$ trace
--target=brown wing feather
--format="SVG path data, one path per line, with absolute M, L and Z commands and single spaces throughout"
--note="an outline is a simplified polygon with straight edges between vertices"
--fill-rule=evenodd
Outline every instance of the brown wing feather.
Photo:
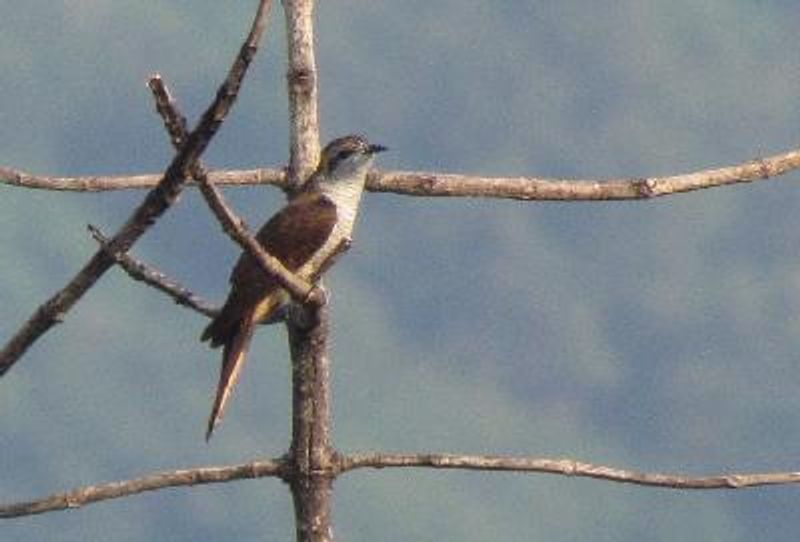
M 336 205 L 326 196 L 318 191 L 298 196 L 265 224 L 257 234 L 257 240 L 273 255 L 282 261 L 287 268 L 295 270 L 309 260 L 324 244 L 330 235 L 336 223 L 337 217 Z
M 336 205 L 319 191 L 300 195 L 270 219 L 259 231 L 256 238 L 269 254 L 277 258 L 290 270 L 297 270 L 323 246 L 336 224 Z M 227 343 L 239 325 L 241 317 L 279 288 L 278 283 L 264 273 L 249 253 L 243 253 L 233 270 L 230 280 L 232 287 L 228 298 L 221 312 L 209 325 L 203 333 L 201 340 L 210 340 L 212 348 Z

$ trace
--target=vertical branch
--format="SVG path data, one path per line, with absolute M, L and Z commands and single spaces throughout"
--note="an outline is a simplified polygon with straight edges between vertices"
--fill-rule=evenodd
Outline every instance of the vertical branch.
M 334 474 L 332 467 L 333 451 L 330 440 L 331 415 L 330 402 L 330 359 L 328 353 L 329 318 L 327 306 L 306 305 L 293 311 L 287 323 L 292 361 L 293 389 L 292 441 L 289 460 L 292 465 L 291 473 L 287 478 L 293 495 L 296 521 L 296 539 L 301 542 L 329 542 L 333 540 L 331 517 L 332 485 Z M 320 157 L 317 76 L 314 52 L 313 18 L 314 0 L 284 0 L 288 45 L 288 63 L 287 80 L 290 116 L 290 155 L 288 171 L 289 193 L 296 191 L 313 172 Z
M 314 0 L 284 0 L 288 45 L 288 67 L 287 76 L 290 122 L 290 153 L 288 176 L 290 191 L 295 190 L 307 179 L 316 167 L 320 153 L 319 134 L 317 71 L 314 50 L 313 16 Z
M 328 350 L 329 314 L 326 306 L 320 308 L 298 307 L 288 326 L 292 368 L 293 409 L 292 418 L 292 441 L 290 457 L 293 467 L 289 481 L 293 496 L 298 542 L 329 542 L 333 540 L 331 514 L 333 473 L 332 464 L 333 451 L 330 438 L 331 418 L 330 395 L 330 359 Z
M 330 434 L 331 405 L 330 390 L 330 361 L 328 345 L 329 327 L 329 310 L 318 310 L 312 307 L 297 307 L 291 316 L 292 324 L 289 328 L 289 343 L 291 356 L 293 361 L 292 376 L 293 389 L 292 440 L 292 451 L 297 460 L 297 468 L 300 473 L 307 474 L 330 468 L 332 453 Z
M 292 485 L 292 492 L 295 509 L 296 525 L 296 539 L 301 542 L 333 542 L 333 537 L 331 516 L 332 478 L 321 476 L 301 479 Z

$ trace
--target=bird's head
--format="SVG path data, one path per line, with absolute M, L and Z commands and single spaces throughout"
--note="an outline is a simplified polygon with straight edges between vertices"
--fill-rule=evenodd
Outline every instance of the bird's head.
M 322 151 L 316 175 L 330 181 L 337 181 L 364 178 L 373 160 L 375 154 L 388 149 L 381 145 L 371 144 L 361 135 L 349 135 L 332 140 Z

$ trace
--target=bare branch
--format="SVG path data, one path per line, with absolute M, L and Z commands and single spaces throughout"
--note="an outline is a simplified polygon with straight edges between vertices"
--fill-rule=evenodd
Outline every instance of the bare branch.
M 244 464 L 218 467 L 203 467 L 157 473 L 134 479 L 83 487 L 31 501 L 0 505 L 0 519 L 19 517 L 77 508 L 100 501 L 124 497 L 164 488 L 228 482 L 233 480 L 269 477 L 283 477 L 285 469 L 284 459 L 263 460 Z
M 188 136 L 188 124 L 186 118 L 182 115 L 178 113 L 177 105 L 159 74 L 154 74 L 148 80 L 147 85 L 153 95 L 155 102 L 156 110 L 163 121 L 173 147 L 178 151 L 184 145 Z M 192 165 L 192 169 L 199 167 L 201 163 L 199 159 Z
M 295 307 L 289 319 L 289 343 L 292 360 L 292 431 L 291 458 L 298 474 L 308 476 L 314 472 L 322 472 L 331 467 L 332 459 L 331 428 L 331 395 L 330 368 L 331 364 L 328 341 L 330 330 L 330 314 L 328 305 L 309 310 L 304 307 Z
M 432 468 L 544 473 L 593 478 L 617 482 L 677 489 L 736 489 L 756 486 L 800 483 L 800 472 L 786 472 L 714 475 L 701 477 L 632 471 L 566 459 L 442 454 L 356 454 L 340 457 L 339 473 L 360 468 L 427 467 Z
M 60 177 L 38 176 L 19 170 L 0 167 L 0 184 L 26 188 L 60 191 L 95 192 L 154 188 L 163 177 L 163 174 L 145 174 L 137 175 Z M 283 187 L 287 186 L 285 170 L 279 169 L 262 169 L 244 170 L 221 170 L 208 172 L 209 180 L 217 185 L 224 185 L 243 186 L 268 184 Z M 196 181 L 187 181 L 192 185 L 196 185 Z
M 290 485 L 294 505 L 296 538 L 300 542 L 329 542 L 333 541 L 332 522 L 332 504 L 335 455 L 331 440 L 331 362 L 329 350 L 330 322 L 330 308 L 327 304 L 315 307 L 295 306 L 293 312 L 302 314 L 293 314 L 287 320 L 287 326 L 292 363 L 292 435 L 290 452 L 287 459 L 292 467 L 285 479 Z
M 218 90 L 214 102 L 204 113 L 197 128 L 185 138 L 186 145 L 179 151 L 179 155 L 187 152 L 186 148 L 192 149 L 194 139 L 205 139 L 204 143 L 186 164 L 185 173 L 189 166 L 193 165 L 208 143 L 221 125 L 237 98 L 243 80 L 249 66 L 257 51 L 258 44 L 266 28 L 268 22 L 272 4 L 272 0 L 260 0 L 256 15 L 248 35 L 233 63 L 225 80 Z
M 800 169 L 800 149 L 756 159 L 733 166 L 698 171 L 679 175 L 633 179 L 584 180 L 550 179 L 530 177 L 482 177 L 434 172 L 406 171 L 374 171 L 368 176 L 366 190 L 374 192 L 383 192 L 415 196 L 454 197 L 481 197 L 524 200 L 593 201 L 618 200 L 638 200 L 741 183 L 748 183 L 770 179 Z M 56 177 L 36 176 L 17 170 L 0 168 L 0 183 L 23 187 L 57 190 L 93 191 L 147 188 L 155 185 L 160 177 L 156 175 L 145 175 L 106 177 Z M 210 180 L 216 185 L 243 185 L 270 184 L 286 189 L 288 185 L 285 172 L 278 169 L 253 169 L 245 170 L 213 171 L 209 173 Z
M 117 263 L 132 278 L 167 294 L 178 304 L 192 309 L 208 317 L 215 317 L 219 312 L 220 308 L 206 301 L 189 290 L 157 269 L 133 257 L 128 253 L 116 253 L 112 255 Z M 93 238 L 102 246 L 107 246 L 108 240 L 99 228 L 92 225 L 87 226 Z M 263 325 L 271 325 L 283 321 L 282 316 L 259 323 Z
M 114 263 L 114 259 L 108 253 L 126 253 L 136 241 L 173 203 L 181 191 L 188 171 L 205 149 L 234 103 L 238 89 L 255 52 L 257 43 L 263 33 L 271 4 L 270 0 L 262 0 L 247 39 L 241 49 L 215 99 L 203 115 L 195 130 L 189 135 L 184 146 L 178 151 L 157 186 L 149 193 L 123 226 L 109 241 L 106 248 L 100 249 L 69 283 L 41 306 L 17 332 L 0 352 L 0 377 L 24 354 L 33 343 L 56 323 L 62 321 L 65 314 Z
M 442 454 L 376 454 L 339 455 L 332 466 L 334 471 L 325 478 L 332 478 L 348 471 L 363 468 L 389 468 L 406 467 L 543 473 L 593 478 L 622 483 L 677 489 L 738 489 L 769 485 L 800 484 L 800 472 L 725 474 L 700 477 L 632 471 L 566 459 Z M 203 467 L 157 473 L 130 480 L 83 487 L 31 501 L 0 505 L 0 519 L 5 519 L 81 507 L 92 503 L 171 487 L 190 486 L 275 476 L 286 480 L 292 476 L 292 467 L 284 457 L 263 461 L 257 461 L 236 465 L 216 467 Z
M 292 366 L 292 441 L 289 457 L 293 467 L 292 475 L 288 478 L 294 503 L 296 540 L 300 542 L 329 542 L 333 540 L 332 517 L 332 495 L 334 451 L 331 442 L 331 402 L 329 340 L 329 306 L 322 305 L 299 307 L 287 320 Z M 289 101 L 290 129 L 290 157 L 288 171 L 289 193 L 296 192 L 314 171 L 320 158 L 317 75 L 314 45 L 314 0 L 284 0 L 288 58 L 287 82 Z
M 219 308 L 210 304 L 161 272 L 145 263 L 132 257 L 128 254 L 116 252 L 110 254 L 118 265 L 124 269 L 134 280 L 143 282 L 169 295 L 177 304 L 188 307 L 209 317 L 213 317 L 218 314 Z M 99 228 L 92 225 L 87 226 L 93 238 L 105 249 L 108 245 L 108 240 Z
M 296 191 L 313 172 L 318 162 L 320 153 L 318 103 L 318 81 L 314 51 L 314 37 L 313 22 L 314 2 L 309 0 L 284 0 L 284 10 L 286 23 L 288 63 L 287 80 L 289 102 L 290 128 L 288 180 L 291 188 Z
M 730 167 L 703 170 L 692 173 L 670 176 L 634 179 L 594 180 L 561 180 L 555 179 L 479 177 L 462 175 L 418 172 L 395 172 L 373 173 L 368 181 L 367 188 L 372 191 L 397 193 L 406 195 L 433 196 L 486 197 L 525 200 L 555 200 L 560 201 L 605 200 L 638 200 L 734 184 L 766 180 L 800 168 L 800 149 L 766 158 L 761 158 Z

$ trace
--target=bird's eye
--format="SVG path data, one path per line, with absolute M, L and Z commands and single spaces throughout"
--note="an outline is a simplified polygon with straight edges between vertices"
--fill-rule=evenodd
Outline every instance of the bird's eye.
M 339 152 L 337 157 L 337 161 L 340 161 L 348 158 L 353 155 L 355 151 L 350 149 L 346 150 L 343 150 Z

